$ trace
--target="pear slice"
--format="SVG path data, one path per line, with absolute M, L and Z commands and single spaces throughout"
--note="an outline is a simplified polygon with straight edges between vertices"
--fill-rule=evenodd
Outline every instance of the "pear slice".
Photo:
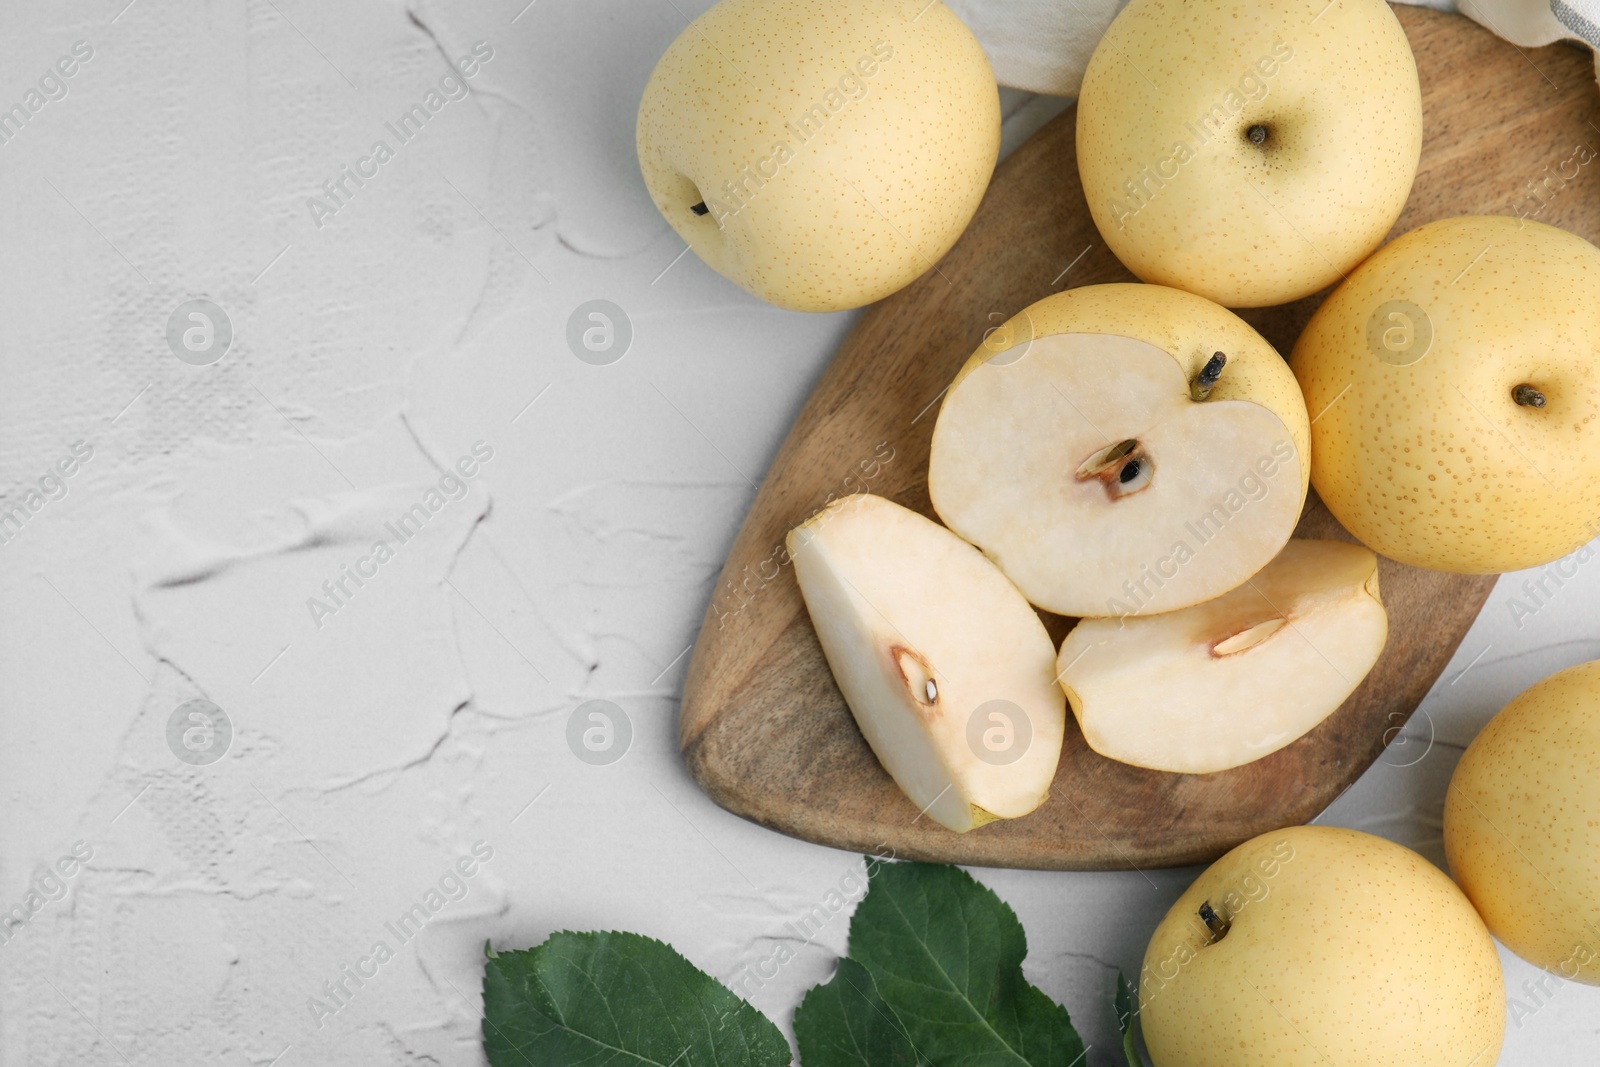
M 1054 648 L 1040 619 L 1013 584 L 977 550 L 937 523 L 884 498 L 862 494 L 837 500 L 788 535 L 787 546 L 804 599 L 831 670 L 860 729 L 879 760 L 913 804 L 942 826 L 961 833 L 990 821 L 1027 815 L 1045 800 L 1059 759 L 1065 724 L 1065 699 L 1055 681 Z
M 1287 542 L 1300 516 L 1309 473 L 1308 421 L 1299 387 L 1278 353 L 1236 315 L 1200 297 L 1153 285 L 1098 285 L 1061 292 L 1032 305 L 988 338 L 957 376 L 943 401 L 930 446 L 929 493 L 940 520 L 991 557 L 1034 605 L 1055 613 L 1077 617 L 1156 613 L 1179 609 L 1219 596 L 1260 570 Z
M 1338 708 L 1374 666 L 1387 638 L 1387 617 L 1379 595 L 1376 556 L 1364 547 L 1333 541 L 1294 540 L 1254 578 L 1218 599 L 1170 613 L 1121 619 L 1085 619 L 1068 634 L 1058 656 L 1059 679 L 1088 744 L 1103 756 L 1136 766 L 1180 773 L 1209 773 L 1230 769 L 1266 756 L 1300 738 Z

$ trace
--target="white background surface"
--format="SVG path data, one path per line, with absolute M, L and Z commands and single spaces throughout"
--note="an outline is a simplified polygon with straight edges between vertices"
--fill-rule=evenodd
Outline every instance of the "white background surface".
M 771 956 L 784 928 L 861 861 L 774 834 L 722 812 L 696 790 L 676 758 L 674 721 L 686 657 L 719 567 L 761 475 L 852 316 L 801 316 L 764 307 L 700 265 L 650 207 L 632 155 L 633 115 L 651 64 L 705 0 L 553 0 L 470 3 L 137 0 L 71 0 L 0 11 L 0 102 L 9 107 L 81 39 L 95 54 L 0 153 L 0 485 L 9 506 L 82 439 L 94 455 L 0 552 L 3 830 L 0 901 L 20 905 L 35 874 L 83 840 L 94 852 L 86 869 L 0 948 L 0 1050 L 5 1064 L 478 1064 L 482 946 L 529 947 L 559 929 L 623 928 L 662 937 L 726 982 Z M 1442 864 L 1439 807 L 1459 750 L 1510 696 L 1555 669 L 1600 655 L 1600 563 L 1586 562 L 1529 618 L 1512 615 L 1524 576 L 1506 576 L 1405 738 L 1322 818 L 1402 841 Z M 1070 1009 L 1098 1064 L 1114 1062 L 1110 993 L 1116 968 L 1136 972 L 1148 935 L 1194 871 L 1071 874 L 977 870 L 1019 913 L 1030 935 L 1029 977 Z M 1600 990 L 1555 984 L 1527 992 L 1539 972 L 1506 955 L 1508 990 L 1524 1008 L 1509 1025 L 1504 1064 L 1589 1064 L 1600 1041 Z M 450 503 L 320 628 L 306 605 L 478 440 L 494 449 L 462 500 Z M 320 1026 L 309 1001 L 353 963 L 478 840 L 494 850 L 465 892 Z M 225 759 L 204 768 L 180 763 L 165 741 L 171 711 L 200 695 L 225 708 L 237 731 Z M 193 295 L 221 304 L 235 329 L 228 354 L 210 367 L 180 363 L 164 339 L 170 312 Z M 564 741 L 568 715 L 589 698 L 615 700 L 634 724 L 631 751 L 611 767 L 580 763 Z M 564 341 L 570 312 L 595 297 L 622 305 L 635 330 L 626 358 L 601 368 L 576 360 Z M 842 914 L 753 998 L 785 1028 L 803 990 L 828 976 L 848 928 Z M 495 49 L 466 98 L 451 102 L 402 147 L 384 130 L 481 40 Z M 396 154 L 319 228 L 306 202 L 382 137 Z M 1060 106 L 1008 94 L 1008 146 Z

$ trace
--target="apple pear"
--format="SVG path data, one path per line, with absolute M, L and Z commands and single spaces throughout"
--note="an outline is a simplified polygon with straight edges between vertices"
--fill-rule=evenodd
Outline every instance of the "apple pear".
M 1415 566 L 1454 572 L 1491 573 L 1536 567 L 1565 556 L 1600 534 L 1600 249 L 1574 235 L 1547 225 L 1506 217 L 1462 217 L 1439 220 L 1406 233 L 1365 262 L 1321 305 L 1298 340 L 1290 361 L 1313 417 L 1312 481 L 1323 502 L 1349 532 L 1381 554 Z
M 1222 771 L 1259 759 L 1297 740 L 1337 709 L 1374 666 L 1387 638 L 1387 616 L 1379 595 L 1376 555 L 1360 546 L 1334 541 L 1294 540 L 1254 578 L 1218 598 L 1174 612 L 1120 619 L 1084 619 L 1065 638 L 1058 657 L 1058 677 L 1089 746 L 1108 758 L 1153 770 L 1198 774 Z
M 1451 779 L 1444 810 L 1444 841 L 1451 871 L 1492 932 L 1517 955 L 1565 979 L 1600 986 L 1600 660 L 1563 669 L 1528 688 L 1502 709 L 1467 748 Z
M 1422 106 L 1416 65 L 1405 32 L 1384 0 L 1206 0 L 1131 0 L 1113 21 L 1087 64 L 1077 111 L 1077 159 L 1088 207 L 1106 244 L 1131 271 L 1144 280 L 1186 289 L 1231 307 L 1269 306 L 1298 299 L 1333 283 L 1376 249 L 1401 213 L 1418 168 L 1422 136 Z
M 978 551 L 935 522 L 881 497 L 861 494 L 835 501 L 789 534 L 786 544 L 804 600 L 835 680 L 873 752 L 912 803 L 939 824 L 961 833 L 994 819 L 1025 816 L 1045 800 L 1058 763 L 1065 727 L 1064 697 L 1054 680 L 1054 648 L 1043 624 L 1011 582 Z
M 1466 897 L 1439 869 L 1409 849 L 1369 834 L 1334 827 L 1304 826 L 1269 832 L 1233 849 L 1206 869 L 1160 922 L 1147 948 L 1138 989 L 1143 1035 L 1155 1067 L 1469 1067 L 1496 1063 L 1506 1027 L 1504 981 L 1495 944 Z
M 930 445 L 929 490 L 934 508 L 946 525 L 989 555 L 1034 605 L 1067 616 L 1118 616 L 1176 610 L 1234 589 L 1267 564 L 1287 542 L 1301 514 L 1309 472 L 1309 429 L 1304 403 L 1292 374 L 1272 346 L 1237 316 L 1201 296 L 1154 285 L 1108 284 L 1067 290 L 1033 304 L 990 335 L 960 371 L 942 402 Z
M 797 311 L 830 311 L 856 307 L 894 293 L 931 269 L 962 233 L 978 206 L 999 155 L 1000 115 L 997 85 L 983 50 L 962 21 L 939 0 L 721 0 L 689 25 L 665 52 L 647 83 L 637 119 L 637 150 L 649 196 L 675 231 L 710 267 L 765 301 Z

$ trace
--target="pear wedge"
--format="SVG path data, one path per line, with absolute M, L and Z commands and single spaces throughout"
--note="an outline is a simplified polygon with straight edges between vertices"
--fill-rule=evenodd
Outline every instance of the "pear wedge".
M 1361 546 L 1332 541 L 1292 540 L 1264 570 L 1221 598 L 1162 615 L 1083 620 L 1064 639 L 1058 659 L 1058 676 L 1088 744 L 1103 756 L 1136 766 L 1181 773 L 1212 773 L 1255 761 L 1297 740 L 1337 709 L 1373 667 L 1387 639 L 1387 616 L 1379 595 L 1376 555 Z
M 834 502 L 788 535 L 787 546 L 804 599 L 833 674 L 858 725 L 879 760 L 914 805 L 939 824 L 961 833 L 990 821 L 1025 816 L 1045 800 L 1059 759 L 1065 724 L 1065 696 L 1054 680 L 1054 649 L 1043 624 L 1017 588 L 981 552 L 935 522 L 881 497 L 857 494 Z

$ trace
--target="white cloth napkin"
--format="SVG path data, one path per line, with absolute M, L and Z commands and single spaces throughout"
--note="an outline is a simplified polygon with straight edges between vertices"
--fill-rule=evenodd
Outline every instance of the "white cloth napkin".
M 1076 97 L 1087 62 L 1104 31 L 1126 0 L 945 0 L 972 29 L 986 50 L 1001 85 L 1038 93 Z M 1402 0 L 1434 8 L 1461 11 L 1506 40 L 1523 47 L 1541 46 L 1563 39 L 1578 40 L 1600 50 L 1600 0 L 1459 0 Z M 1600 60 L 1597 56 L 1597 75 L 1600 79 Z

